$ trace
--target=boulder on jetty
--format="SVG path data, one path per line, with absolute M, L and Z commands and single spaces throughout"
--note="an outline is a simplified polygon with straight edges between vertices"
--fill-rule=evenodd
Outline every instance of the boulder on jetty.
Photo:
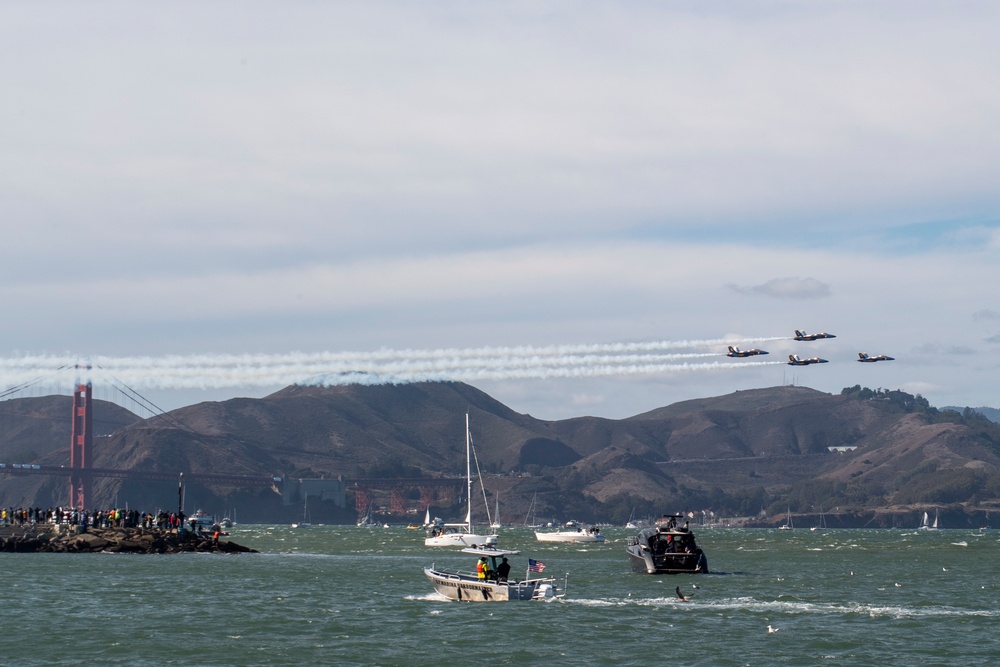
M 79 532 L 76 527 L 39 525 L 0 529 L 0 552 L 93 553 L 120 553 L 161 554 L 193 552 L 242 553 L 257 553 L 257 550 L 219 539 L 218 544 L 209 536 L 188 531 L 182 531 L 136 528 L 88 528 L 86 532 Z

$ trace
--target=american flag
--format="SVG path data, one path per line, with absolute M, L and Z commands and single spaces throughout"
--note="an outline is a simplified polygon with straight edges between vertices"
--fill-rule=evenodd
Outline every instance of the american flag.
M 529 572 L 542 573 L 546 566 L 544 562 L 528 559 L 528 568 Z

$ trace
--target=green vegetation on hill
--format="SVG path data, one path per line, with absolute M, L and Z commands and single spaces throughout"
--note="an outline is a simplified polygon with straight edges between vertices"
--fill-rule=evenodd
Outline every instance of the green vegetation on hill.
M 492 505 L 499 496 L 506 524 L 530 510 L 540 519 L 624 522 L 629 517 L 684 511 L 704 517 L 774 517 L 786 514 L 899 511 L 902 515 L 924 505 L 963 507 L 966 512 L 1000 510 L 1000 426 L 975 410 L 934 409 L 925 398 L 898 390 L 847 387 L 836 396 L 803 387 L 785 386 L 742 391 L 678 403 L 621 420 L 586 417 L 550 422 L 517 413 L 475 388 L 455 381 L 404 385 L 287 388 L 264 398 L 201 403 L 174 411 L 165 419 L 141 420 L 111 404 L 95 400 L 95 420 L 102 424 L 94 448 L 94 468 L 207 472 L 252 476 L 333 479 L 462 477 L 465 467 L 464 414 L 469 411 L 477 458 Z M 67 466 L 68 397 L 8 400 L 0 414 L 0 460 Z M 302 512 L 299 505 L 286 509 L 273 491 L 202 485 L 196 489 L 208 509 L 238 507 L 243 520 Z M 8 475 L 0 489 L 0 506 L 65 504 L 66 479 Z M 104 505 L 124 496 L 135 506 L 162 506 L 173 501 L 171 484 L 140 484 L 103 477 L 94 485 L 95 502 Z M 429 498 L 442 517 L 464 515 L 460 494 L 443 493 Z M 397 494 L 408 508 L 421 516 L 429 499 L 412 484 Z M 329 520 L 350 520 L 356 500 L 348 490 L 347 506 L 331 512 Z M 309 503 L 315 521 L 324 508 Z

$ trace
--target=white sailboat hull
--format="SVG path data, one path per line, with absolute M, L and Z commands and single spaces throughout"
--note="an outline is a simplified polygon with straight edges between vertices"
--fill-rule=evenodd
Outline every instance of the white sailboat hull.
M 425 537 L 425 546 L 444 547 L 461 547 L 482 546 L 486 545 L 495 546 L 499 537 L 495 534 L 487 535 L 480 535 L 472 533 L 446 533 L 440 535 Z
M 540 542 L 588 543 L 601 543 L 605 541 L 605 536 L 598 534 L 583 532 L 572 531 L 550 532 L 541 532 L 535 531 L 536 539 Z

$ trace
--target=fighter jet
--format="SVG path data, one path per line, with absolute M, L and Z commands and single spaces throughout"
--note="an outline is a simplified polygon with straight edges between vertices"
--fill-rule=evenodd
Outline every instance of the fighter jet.
M 736 346 L 728 346 L 728 351 L 727 356 L 732 357 L 748 357 L 758 355 L 765 355 L 769 353 L 763 350 L 755 349 L 741 350 Z
M 856 361 L 863 362 L 892 361 L 894 358 L 884 355 L 870 356 L 866 353 L 862 352 L 859 352 L 859 359 Z
M 827 360 L 816 357 L 804 359 L 800 359 L 798 355 L 790 354 L 788 365 L 799 366 L 821 363 L 827 363 Z
M 818 339 L 831 338 L 837 337 L 834 335 L 823 332 L 824 333 L 807 334 L 803 331 L 795 330 L 794 340 L 799 341 L 813 341 Z

